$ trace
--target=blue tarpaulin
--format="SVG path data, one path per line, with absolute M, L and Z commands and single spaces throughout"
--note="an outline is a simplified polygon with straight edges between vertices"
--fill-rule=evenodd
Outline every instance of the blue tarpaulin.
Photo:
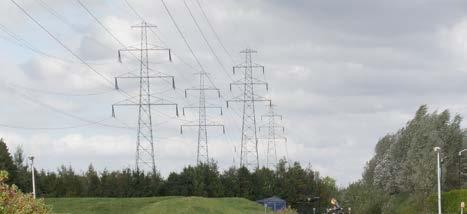
M 286 201 L 278 197 L 274 196 L 269 198 L 258 200 L 256 202 L 263 205 L 263 206 L 267 205 L 266 206 L 274 211 L 278 211 L 286 208 Z

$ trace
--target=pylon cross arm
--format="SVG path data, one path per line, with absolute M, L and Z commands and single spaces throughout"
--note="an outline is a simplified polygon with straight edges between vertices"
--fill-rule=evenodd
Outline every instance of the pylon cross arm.
M 173 103 L 117 103 L 112 105 L 112 117 L 114 117 L 116 116 L 115 111 L 115 107 L 118 106 L 150 106 L 148 107 L 155 106 L 175 106 L 176 114 L 177 118 L 179 116 L 178 105 L 179 104 Z
M 228 109 L 229 107 L 229 103 L 232 102 L 248 102 L 246 101 L 255 102 L 269 102 L 270 104 L 271 105 L 272 105 L 272 101 L 269 99 L 246 99 L 248 100 L 243 99 L 239 99 L 237 100 L 227 100 L 226 103 Z
M 183 127 L 222 127 L 223 133 L 224 135 L 225 133 L 225 126 L 220 124 L 182 124 L 184 125 L 180 125 L 180 133 L 183 134 Z
M 175 80 L 174 76 L 166 75 L 155 75 L 153 76 L 123 76 L 115 77 L 114 85 L 116 90 L 120 90 L 119 89 L 118 79 L 147 79 L 164 78 L 168 78 L 172 80 L 172 88 L 175 89 Z
M 223 115 L 223 107 L 213 106 L 207 106 L 203 107 L 197 106 L 186 106 L 182 108 L 182 114 L 185 115 L 185 109 L 198 109 L 202 108 L 211 109 L 219 109 L 220 111 L 220 115 Z

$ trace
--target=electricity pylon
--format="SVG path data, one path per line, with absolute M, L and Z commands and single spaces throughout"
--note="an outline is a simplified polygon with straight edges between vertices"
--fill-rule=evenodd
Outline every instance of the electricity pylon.
M 239 102 L 243 103 L 242 130 L 240 154 L 240 165 L 252 169 L 259 168 L 258 144 L 257 127 L 255 104 L 257 102 L 268 102 L 271 106 L 271 100 L 265 98 L 255 93 L 255 85 L 264 85 L 267 91 L 268 89 L 268 83 L 255 77 L 254 72 L 260 71 L 264 74 L 264 66 L 252 62 L 252 53 L 258 53 L 254 50 L 246 49 L 240 52 L 245 56 L 245 63 L 233 67 L 233 72 L 235 75 L 237 70 L 241 70 L 243 73 L 243 78 L 233 82 L 230 85 L 230 91 L 233 85 L 238 85 L 243 89 L 243 93 L 238 96 L 226 101 L 227 103 L 227 107 L 229 107 L 229 102 Z
M 275 105 L 270 105 L 268 108 L 268 114 L 262 115 L 261 120 L 267 119 L 268 120 L 267 124 L 259 127 L 260 132 L 265 129 L 267 129 L 267 137 L 261 138 L 267 141 L 266 150 L 266 162 L 265 166 L 269 168 L 273 168 L 277 165 L 278 161 L 277 157 L 277 141 L 283 141 L 285 145 L 286 152 L 285 157 L 286 162 L 288 157 L 287 145 L 286 147 L 287 138 L 278 134 L 278 130 L 284 134 L 285 130 L 284 126 L 279 124 L 276 119 L 280 119 L 282 122 L 282 115 L 276 114 L 275 109 Z
M 152 94 L 150 80 L 160 78 L 166 78 L 171 79 L 172 88 L 175 89 L 175 84 L 173 76 L 162 75 L 158 73 L 153 72 L 149 65 L 149 52 L 154 51 L 167 51 L 168 53 L 169 61 L 171 61 L 171 53 L 169 48 L 159 48 L 159 46 L 149 46 L 147 33 L 149 28 L 154 28 L 155 26 L 149 25 L 145 22 L 142 22 L 142 25 L 131 27 L 141 29 L 140 48 L 128 48 L 118 50 L 118 58 L 120 63 L 122 60 L 122 53 L 127 52 L 135 57 L 139 63 L 139 73 L 130 73 L 120 76 L 115 77 L 115 88 L 119 91 L 118 79 L 134 79 L 138 80 L 139 92 L 137 96 L 134 96 L 119 102 L 112 105 L 112 116 L 115 117 L 115 106 L 138 106 L 138 119 L 136 147 L 136 155 L 135 159 L 136 169 L 142 171 L 149 170 L 153 173 L 156 173 L 153 127 L 153 121 L 151 111 L 151 106 L 168 105 L 176 106 L 176 114 L 178 117 L 178 106 L 176 103 L 170 102 L 162 98 L 157 97 Z M 135 51 L 139 56 L 135 55 Z
M 199 88 L 191 88 L 185 89 L 185 97 L 187 97 L 188 91 L 199 91 L 199 101 L 198 106 L 187 106 L 182 108 L 183 115 L 185 115 L 185 109 L 198 109 L 198 122 L 195 124 L 182 124 L 180 127 L 180 131 L 183 135 L 183 127 L 188 126 L 198 127 L 197 152 L 197 164 L 204 163 L 209 163 L 208 142 L 208 127 L 222 127 L 223 133 L 225 133 L 225 129 L 224 125 L 209 122 L 207 118 L 207 114 L 206 109 L 220 109 L 220 115 L 223 115 L 222 107 L 214 106 L 206 106 L 206 91 L 216 91 L 219 98 L 221 97 L 220 90 L 214 87 L 210 88 L 206 87 L 205 81 L 209 74 L 202 69 L 202 71 L 196 75 L 199 75 Z

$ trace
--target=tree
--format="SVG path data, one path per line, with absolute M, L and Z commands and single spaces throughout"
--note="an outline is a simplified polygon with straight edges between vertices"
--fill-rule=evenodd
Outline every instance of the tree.
M 237 170 L 235 167 L 232 167 L 227 170 L 224 171 L 220 176 L 220 180 L 223 190 L 223 196 L 226 197 L 234 197 L 239 195 L 240 191 L 238 183 Z
M 16 168 L 16 179 L 13 181 L 18 187 L 20 189 L 24 192 L 32 192 L 32 189 L 31 174 L 28 170 L 28 166 L 25 162 L 25 160 L 22 147 L 18 146 L 13 156 L 13 162 Z
M 13 184 L 17 178 L 17 169 L 9 152 L 6 144 L 3 139 L 4 138 L 0 138 L 0 170 L 2 170 L 7 171 L 9 175 L 9 180 L 6 182 L 9 184 Z
M 100 188 L 100 180 L 97 173 L 94 168 L 92 164 L 90 164 L 86 173 L 86 187 L 87 193 L 86 191 L 86 196 L 91 197 L 95 197 L 99 196 Z
M 242 197 L 254 200 L 255 198 L 253 194 L 253 185 L 250 172 L 249 171 L 246 167 L 243 166 L 239 168 L 237 172 L 238 182 L 239 191 L 236 196 L 238 197 Z
M 377 211 L 384 213 L 394 213 L 397 206 L 398 201 L 413 201 L 412 206 L 427 213 L 426 207 L 424 203 L 426 198 L 436 191 L 436 153 L 432 151 L 435 146 L 441 147 L 443 160 L 442 169 L 443 174 L 442 181 L 443 190 L 449 190 L 457 187 L 458 183 L 456 175 L 458 166 L 456 162 L 457 153 L 462 147 L 465 135 L 464 131 L 460 128 L 461 117 L 457 115 L 452 118 L 448 110 L 441 112 L 428 113 L 427 105 L 423 105 L 416 112 L 414 118 L 394 134 L 389 134 L 379 140 L 375 149 L 375 155 L 367 164 L 361 181 L 348 188 L 343 192 L 350 191 L 354 193 L 343 195 L 355 195 L 351 197 L 347 197 L 350 203 L 359 203 L 350 199 L 359 193 L 359 200 L 373 202 L 362 205 L 358 204 L 351 204 L 351 206 L 362 208 L 357 213 L 373 213 Z

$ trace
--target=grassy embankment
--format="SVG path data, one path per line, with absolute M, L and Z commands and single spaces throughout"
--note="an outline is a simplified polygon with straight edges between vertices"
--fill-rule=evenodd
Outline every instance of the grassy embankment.
M 54 213 L 78 213 L 82 214 L 99 213 L 105 214 L 128 213 L 169 213 L 173 214 L 182 213 L 207 213 L 205 214 L 214 213 L 246 213 L 244 214 L 264 213 L 264 208 L 254 202 L 241 198 L 213 198 L 191 197 L 151 197 L 149 198 L 48 198 L 45 200 L 48 205 L 52 207 Z
M 442 193 L 442 208 L 444 214 L 456 214 L 460 213 L 460 203 L 464 201 L 467 205 L 467 189 L 460 190 L 455 190 L 448 192 Z M 398 198 L 396 204 L 398 204 L 396 209 L 396 213 L 400 214 L 411 213 L 420 213 L 421 207 L 414 207 L 414 204 L 418 203 L 406 195 L 405 195 Z M 437 195 L 433 195 L 426 199 L 424 203 L 429 213 L 437 213 Z M 464 209 L 464 213 L 467 213 L 467 209 Z

